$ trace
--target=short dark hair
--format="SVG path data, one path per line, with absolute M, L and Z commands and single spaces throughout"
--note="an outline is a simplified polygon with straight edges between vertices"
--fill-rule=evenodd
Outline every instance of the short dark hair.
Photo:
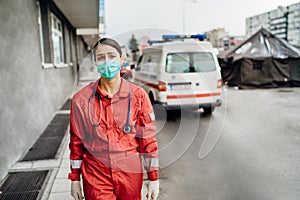
M 120 55 L 121 57 L 122 53 L 121 48 L 118 42 L 113 39 L 109 38 L 101 38 L 101 39 L 97 41 L 93 48 L 93 49 L 95 55 L 95 51 L 97 47 L 101 44 L 106 45 L 108 45 L 116 49 Z

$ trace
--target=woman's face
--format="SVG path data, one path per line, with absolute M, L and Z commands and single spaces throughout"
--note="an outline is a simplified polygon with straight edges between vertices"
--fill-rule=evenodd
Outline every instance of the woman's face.
M 112 46 L 100 44 L 97 48 L 95 54 L 95 62 L 102 62 L 106 61 L 115 60 L 120 58 L 120 62 L 122 66 L 123 63 L 123 57 L 120 57 L 120 55 L 118 51 L 114 48 Z

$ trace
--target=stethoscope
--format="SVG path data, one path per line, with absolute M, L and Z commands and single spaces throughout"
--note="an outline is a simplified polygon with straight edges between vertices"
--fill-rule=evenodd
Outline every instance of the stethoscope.
M 88 114 L 90 122 L 91 123 L 93 127 L 98 127 L 100 124 L 102 116 L 102 100 L 100 95 L 97 91 L 96 93 L 94 93 L 89 97 L 88 106 Z M 94 97 L 97 97 L 98 100 L 100 105 L 100 110 L 99 119 L 97 123 L 94 123 L 92 120 L 90 113 L 90 103 Z M 125 126 L 124 125 L 123 130 L 125 133 L 129 133 L 131 132 L 131 128 L 129 124 L 130 120 L 130 114 L 131 98 L 131 93 L 129 93 L 128 98 L 128 105 L 127 116 L 127 120 Z

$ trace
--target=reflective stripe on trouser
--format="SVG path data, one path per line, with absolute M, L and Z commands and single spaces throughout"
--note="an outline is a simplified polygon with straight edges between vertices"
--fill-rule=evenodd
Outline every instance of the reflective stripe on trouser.
M 84 158 L 82 164 L 81 168 L 83 180 L 83 185 L 84 193 L 86 200 L 141 200 L 141 192 L 143 180 L 143 173 L 133 173 L 114 169 L 105 164 L 98 159 L 88 153 Z M 138 166 L 139 165 L 141 169 L 142 167 L 140 158 L 136 160 Z

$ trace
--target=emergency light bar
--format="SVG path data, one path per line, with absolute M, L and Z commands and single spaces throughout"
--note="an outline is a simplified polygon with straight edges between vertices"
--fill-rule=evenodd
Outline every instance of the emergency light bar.
M 151 45 L 155 43 L 162 43 L 167 41 L 164 40 L 148 40 L 148 43 Z
M 197 34 L 193 35 L 162 35 L 162 39 L 164 40 L 148 40 L 148 43 L 151 45 L 155 43 L 161 43 L 168 42 L 174 40 L 192 39 L 198 39 L 200 41 L 204 41 L 202 40 L 206 39 L 206 34 Z
M 206 34 L 198 34 L 194 35 L 164 35 L 162 36 L 163 40 L 168 40 L 183 39 L 197 39 L 202 40 L 206 39 Z

